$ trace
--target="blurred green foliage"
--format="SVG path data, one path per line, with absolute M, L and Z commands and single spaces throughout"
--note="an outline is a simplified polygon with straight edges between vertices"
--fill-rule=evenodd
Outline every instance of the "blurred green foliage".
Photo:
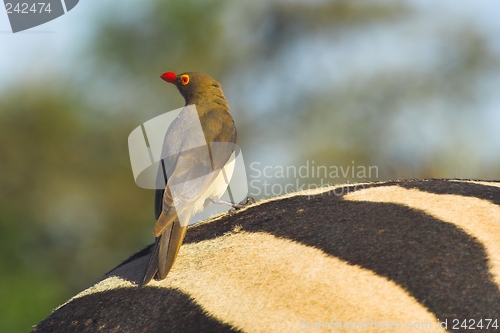
M 469 162 L 477 158 L 474 137 L 478 132 L 463 126 L 457 119 L 475 119 L 474 109 L 481 103 L 481 82 L 500 68 L 498 58 L 479 31 L 463 23 L 451 29 L 438 25 L 432 33 L 436 47 L 429 66 L 395 66 L 383 71 L 365 72 L 347 59 L 345 66 L 350 75 L 339 73 L 332 81 L 327 66 L 336 59 L 335 51 L 320 55 L 317 48 L 350 44 L 377 31 L 393 31 L 420 12 L 405 3 L 330 1 L 325 2 L 169 1 L 152 0 L 140 3 L 141 9 L 118 15 L 103 14 L 89 23 L 97 26 L 79 58 L 80 76 L 50 77 L 51 84 L 20 84 L 0 93 L 0 303 L 0 332 L 24 332 L 49 314 L 51 310 L 90 284 L 134 252 L 152 241 L 153 193 L 135 186 L 129 162 L 127 138 L 130 131 L 145 121 L 166 111 L 183 106 L 179 93 L 158 78 L 165 71 L 203 71 L 222 82 L 236 121 L 247 167 L 252 162 L 300 166 L 311 160 L 318 165 L 377 165 L 380 173 L 375 180 L 395 178 L 457 177 L 457 167 L 470 168 Z M 441 146 L 424 154 L 401 150 L 397 133 L 425 141 L 427 134 L 397 124 L 405 116 L 431 119 L 435 130 L 447 138 Z M 475 174 L 485 178 L 500 178 L 498 159 L 492 163 L 481 165 Z M 319 178 L 301 179 L 300 183 L 319 183 Z M 364 181 L 349 176 L 334 181 Z M 315 66 L 303 64 L 306 55 Z M 291 179 L 274 179 L 283 183 Z
M 151 194 L 135 186 L 130 170 L 127 154 L 126 137 L 136 123 L 131 119 L 108 116 L 104 113 L 92 111 L 80 98 L 68 98 L 70 87 L 43 88 L 39 87 L 18 87 L 5 94 L 0 104 L 1 113 L 0 150 L 0 247 L 1 287 L 0 307 L 2 315 L 0 332 L 24 331 L 48 314 L 52 308 L 93 281 L 134 250 L 140 249 L 140 243 L 147 244 L 149 238 L 144 226 L 152 222 Z

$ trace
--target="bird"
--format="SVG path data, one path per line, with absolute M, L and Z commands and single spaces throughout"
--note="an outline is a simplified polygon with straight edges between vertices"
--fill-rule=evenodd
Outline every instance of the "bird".
M 172 72 L 165 72 L 160 76 L 163 80 L 176 86 L 185 101 L 185 107 L 170 125 L 165 134 L 157 180 L 157 186 L 163 184 L 164 188 L 157 187 L 155 195 L 155 214 L 157 219 L 153 231 L 155 240 L 143 278 L 140 284 L 141 288 L 153 280 L 165 280 L 174 263 L 185 236 L 190 217 L 213 203 L 230 205 L 238 209 L 243 205 L 220 200 L 226 189 L 234 169 L 234 161 L 238 148 L 238 138 L 235 124 L 230 109 L 219 82 L 207 75 L 199 72 L 187 72 L 179 74 Z

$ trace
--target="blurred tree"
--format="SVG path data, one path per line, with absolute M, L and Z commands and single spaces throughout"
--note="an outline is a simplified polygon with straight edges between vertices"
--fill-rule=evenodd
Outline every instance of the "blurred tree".
M 308 160 L 319 165 L 377 165 L 380 172 L 376 179 L 438 177 L 499 177 L 499 170 L 490 164 L 472 165 L 470 158 L 482 143 L 477 138 L 478 121 L 468 130 L 463 129 L 467 117 L 473 117 L 476 109 L 481 107 L 481 83 L 493 72 L 499 72 L 498 55 L 490 47 L 480 31 L 465 22 L 447 26 L 445 21 L 435 23 L 423 30 L 416 25 L 423 13 L 409 2 L 388 3 L 384 2 L 361 3 L 346 1 L 306 2 L 257 2 L 247 3 L 218 0 L 214 1 L 150 1 L 150 7 L 132 20 L 119 18 L 105 22 L 92 51 L 99 69 L 113 68 L 133 93 L 128 96 L 142 113 L 145 105 L 157 115 L 158 104 L 170 109 L 182 105 L 180 99 L 153 80 L 146 79 L 152 72 L 159 73 L 165 70 L 200 70 L 216 77 L 223 83 L 239 129 L 242 148 L 249 163 L 259 160 L 275 164 L 301 166 Z M 391 45 L 395 53 L 407 53 L 416 60 L 401 62 L 394 56 L 395 65 L 380 66 L 379 72 L 357 70 L 354 59 L 342 59 L 346 64 L 333 64 L 339 61 L 338 52 L 353 53 L 379 35 L 390 35 L 399 30 L 402 44 Z M 362 181 L 367 180 L 343 176 L 327 182 Z M 376 45 L 364 58 L 377 57 Z M 301 183 L 318 183 L 319 179 L 302 179 Z M 427 52 L 431 54 L 423 62 L 419 57 Z M 418 121 L 407 119 L 419 114 Z M 404 48 L 415 48 L 413 54 Z M 334 73 L 337 68 L 344 72 Z
M 88 108 L 78 97 L 71 98 L 70 88 L 26 86 L 15 88 L 5 93 L 0 102 L 0 171 L 0 267 L 2 272 L 0 293 L 0 332 L 27 331 L 32 325 L 47 315 L 51 309 L 71 296 L 136 250 L 150 240 L 143 226 L 153 222 L 152 195 L 134 185 L 127 155 L 126 136 L 136 123 L 131 119 L 110 116 Z
M 296 147 L 292 160 L 283 153 L 280 163 L 294 163 L 293 159 L 303 160 L 302 153 L 317 145 L 315 141 L 303 139 L 312 128 L 296 128 L 304 125 L 303 112 L 309 112 L 315 105 L 308 105 L 310 101 L 322 87 L 320 80 L 315 81 L 314 73 L 304 73 L 299 60 L 293 59 L 295 49 L 300 48 L 305 40 L 316 39 L 323 43 L 330 44 L 340 35 L 358 31 L 377 22 L 392 22 L 408 15 L 411 10 L 403 3 L 392 4 L 382 3 L 359 4 L 348 1 L 310 2 L 236 2 L 218 0 L 205 2 L 193 1 L 153 1 L 146 3 L 152 7 L 133 18 L 106 19 L 97 35 L 97 40 L 89 49 L 89 55 L 94 56 L 99 71 L 108 71 L 116 84 L 113 89 L 121 89 L 121 82 L 129 92 L 127 101 L 149 117 L 163 111 L 181 106 L 182 101 L 172 89 L 166 89 L 155 80 L 151 80 L 151 73 L 158 74 L 168 69 L 180 72 L 187 70 L 199 70 L 214 76 L 223 84 L 235 117 L 241 138 L 240 142 L 247 161 L 260 160 L 265 153 L 255 147 L 271 146 L 276 150 L 286 150 L 284 141 Z M 351 153 L 343 153 L 343 161 L 363 157 L 364 162 L 370 158 L 355 151 L 361 147 L 350 147 Z M 288 135 L 292 130 L 297 134 L 294 139 Z M 256 102 L 255 99 L 266 99 L 268 103 Z M 332 94 L 322 89 L 323 97 Z M 320 113 L 311 113 L 313 117 L 321 118 Z M 254 110 L 260 108 L 266 103 L 266 110 Z M 162 111 L 157 110 L 162 104 Z
M 480 160 L 476 150 L 481 135 L 473 125 L 484 96 L 480 82 L 492 72 L 500 72 L 500 61 L 479 32 L 469 28 L 457 30 L 454 34 L 444 34 L 438 37 L 443 39 L 434 64 L 424 70 L 420 67 L 388 70 L 364 78 L 358 77 L 333 90 L 321 89 L 310 96 L 309 108 L 303 110 L 295 130 L 301 142 L 306 142 L 309 148 L 306 157 L 326 166 L 339 161 L 343 164 L 355 160 L 357 165 L 378 165 L 381 179 L 447 177 L 466 177 L 471 168 L 467 164 Z M 416 119 L 427 119 L 430 130 L 417 127 L 418 122 L 401 123 L 400 117 L 412 117 Z M 474 174 L 483 174 L 485 178 L 500 179 L 500 169 L 493 172 L 485 165 Z M 408 140 L 429 141 L 430 145 L 425 152 L 410 149 L 417 145 Z M 463 128 L 464 123 L 472 127 Z M 352 181 L 364 180 L 347 178 Z

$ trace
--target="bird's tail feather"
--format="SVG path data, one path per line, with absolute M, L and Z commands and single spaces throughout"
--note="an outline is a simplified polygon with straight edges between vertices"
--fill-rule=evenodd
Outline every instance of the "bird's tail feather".
M 167 230 L 160 236 L 158 258 L 158 269 L 157 278 L 161 280 L 165 278 L 169 272 L 173 265 L 175 261 L 180 248 L 182 244 L 187 230 L 187 226 L 182 227 L 179 222 L 179 220 L 175 220 L 172 224 L 171 228 L 167 228 Z
M 148 264 L 142 281 L 140 282 L 139 287 L 142 287 L 151 281 L 151 280 L 156 274 L 158 270 L 158 257 L 160 245 L 161 235 L 160 237 L 156 237 L 155 242 L 151 248 L 151 254 L 149 258 Z
M 148 263 L 142 282 L 140 285 L 141 287 L 145 285 L 154 278 L 162 280 L 167 276 L 175 261 L 180 248 L 182 244 L 187 230 L 187 226 L 183 227 L 181 226 L 176 214 L 174 214 L 167 216 L 162 213 L 157 221 L 163 224 L 162 233 L 157 236 L 154 244 L 151 250 L 151 254 Z
M 177 217 L 176 213 L 169 215 L 167 215 L 161 212 L 155 225 L 155 229 L 154 233 L 155 237 L 155 242 L 151 249 L 149 260 L 145 272 L 142 282 L 140 283 L 140 287 L 144 286 L 152 280 L 155 276 L 155 274 L 158 279 L 159 263 L 159 256 L 161 253 L 160 244 L 166 240 L 170 239 L 172 233 L 172 229 Z M 162 225 L 161 230 L 157 233 L 157 225 Z

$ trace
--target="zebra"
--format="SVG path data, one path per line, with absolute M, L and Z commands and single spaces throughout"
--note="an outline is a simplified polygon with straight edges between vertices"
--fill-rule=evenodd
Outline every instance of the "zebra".
M 498 330 L 500 314 L 500 182 L 451 179 L 428 179 L 349 184 L 313 189 L 260 201 L 231 214 L 222 214 L 190 227 L 176 263 L 166 280 L 153 282 L 142 288 L 137 288 L 151 252 L 151 245 L 135 254 L 102 277 L 97 283 L 73 297 L 36 326 L 32 332 L 320 332 L 351 330 L 371 332 L 384 331 L 466 332 L 479 331 L 491 332 Z

